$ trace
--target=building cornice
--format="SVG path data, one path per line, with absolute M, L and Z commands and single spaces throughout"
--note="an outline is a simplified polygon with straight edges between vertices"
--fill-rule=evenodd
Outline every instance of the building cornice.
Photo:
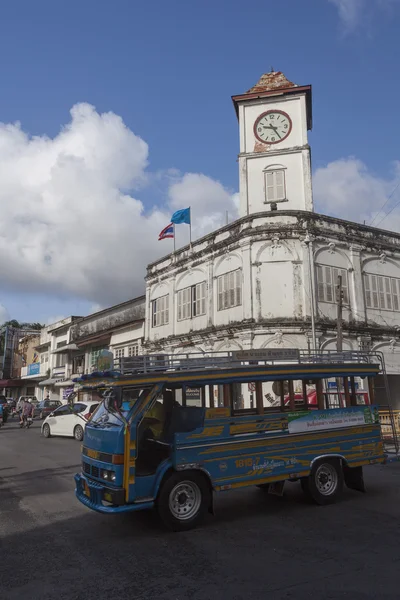
M 383 249 L 400 252 L 400 233 L 393 232 L 345 220 L 339 218 L 306 211 L 279 210 L 281 211 L 266 211 L 248 215 L 214 231 L 175 252 L 161 258 L 148 265 L 146 280 L 152 280 L 172 271 L 177 273 L 186 268 L 188 263 L 193 267 L 197 262 L 202 263 L 207 255 L 217 255 L 235 248 L 246 238 L 251 238 L 250 242 L 268 239 L 269 235 L 273 233 L 283 234 L 287 238 L 303 239 L 308 231 L 315 241 L 333 239 L 374 251 L 379 251 Z

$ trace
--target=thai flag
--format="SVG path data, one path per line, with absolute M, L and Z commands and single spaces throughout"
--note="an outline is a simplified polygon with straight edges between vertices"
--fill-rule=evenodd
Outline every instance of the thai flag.
M 174 225 L 171 223 L 161 231 L 159 235 L 158 241 L 160 241 L 167 238 L 174 238 Z

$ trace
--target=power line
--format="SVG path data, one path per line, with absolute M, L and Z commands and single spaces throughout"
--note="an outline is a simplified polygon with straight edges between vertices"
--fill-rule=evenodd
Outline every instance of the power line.
M 400 200 L 399 200 L 386 215 L 383 216 L 381 220 L 380 220 L 376 226 L 377 227 L 381 224 L 383 220 L 387 218 L 400 204 Z M 399 184 L 400 186 L 400 181 Z
M 383 205 L 379 210 L 370 224 L 370 226 L 373 226 L 373 224 L 378 216 L 393 196 L 395 192 L 396 192 L 400 185 L 400 179 L 399 181 Z M 377 226 L 386 218 L 391 211 L 385 215 L 384 216 L 379 222 Z

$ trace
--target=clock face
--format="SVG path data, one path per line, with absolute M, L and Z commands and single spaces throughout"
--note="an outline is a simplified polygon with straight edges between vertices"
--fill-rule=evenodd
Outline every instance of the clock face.
M 254 133 L 257 139 L 268 144 L 275 144 L 280 142 L 287 138 L 291 131 L 292 127 L 292 122 L 288 114 L 279 110 L 270 110 L 260 115 L 256 121 L 254 127 Z

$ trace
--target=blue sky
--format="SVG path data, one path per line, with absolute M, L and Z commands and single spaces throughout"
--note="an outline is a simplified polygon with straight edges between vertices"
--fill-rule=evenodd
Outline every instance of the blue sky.
M 123 173 L 114 187 L 142 202 L 144 213 L 160 208 L 154 218 L 157 228 L 189 184 L 212 187 L 222 204 L 238 190 L 237 162 L 238 138 L 237 123 L 230 96 L 247 90 L 272 66 L 298 84 L 313 84 L 314 127 L 310 137 L 314 173 L 319 171 L 316 182 L 318 209 L 335 214 L 336 177 L 350 178 L 356 194 L 353 211 L 341 216 L 356 219 L 362 212 L 364 187 L 376 190 L 368 202 L 371 216 L 396 185 L 398 173 L 400 121 L 398 115 L 398 40 L 400 4 L 397 0 L 250 0 L 246 2 L 154 0 L 148 2 L 85 0 L 62 3 L 46 0 L 15 0 L 3 4 L 0 26 L 1 82 L 0 121 L 6 124 L 20 122 L 27 146 L 30 136 L 38 136 L 44 145 L 72 120 L 68 111 L 78 103 L 90 103 L 100 114 L 112 111 L 137 138 L 124 141 L 140 151 L 139 137 L 148 145 L 148 154 L 126 168 L 139 170 L 132 180 Z M 26 251 L 23 240 L 31 239 L 55 265 L 60 237 L 50 240 L 48 231 L 56 232 L 57 220 L 47 222 L 40 239 L 36 233 L 45 216 L 53 211 L 43 187 L 38 196 L 38 184 L 31 186 L 29 172 L 22 192 L 0 177 L 0 198 L 3 206 L 24 194 L 24 203 L 17 214 L 8 209 L 5 234 L 11 254 L 3 256 L 0 285 L 1 315 L 26 320 L 42 321 L 70 314 L 83 314 L 96 307 L 139 293 L 144 266 L 143 249 L 132 246 L 131 266 L 122 260 L 121 278 L 129 281 L 129 269 L 135 270 L 132 286 L 121 283 L 121 289 L 110 296 L 101 289 L 120 286 L 118 278 L 107 279 L 104 272 L 86 272 L 86 261 L 96 262 L 99 270 L 113 271 L 115 263 L 104 262 L 99 251 L 93 254 L 80 242 L 85 236 L 82 219 L 90 230 L 100 210 L 108 210 L 111 221 L 115 210 L 111 199 L 79 216 L 79 260 L 71 248 L 77 225 L 72 218 L 67 221 L 71 237 L 63 252 L 72 252 L 73 275 L 65 271 L 65 263 L 44 272 L 39 265 L 42 256 L 33 249 Z M 125 239 L 108 238 L 107 230 L 102 242 L 106 259 L 118 250 L 124 254 Z M 155 238 L 149 260 L 171 250 L 166 245 L 161 248 Z M 185 174 L 203 174 L 207 179 L 185 179 Z M 3 148 L 16 143 L 3 133 Z M 69 188 L 71 171 L 63 175 L 64 187 Z M 59 272 L 75 281 L 64 285 Z M 112 133 L 110 144 L 117 144 L 116 137 Z M 395 194 L 389 207 L 400 200 Z M 33 162 L 30 171 L 37 169 L 37 162 Z M 171 186 L 179 196 L 172 197 Z M 104 168 L 113 168 L 109 160 Z

